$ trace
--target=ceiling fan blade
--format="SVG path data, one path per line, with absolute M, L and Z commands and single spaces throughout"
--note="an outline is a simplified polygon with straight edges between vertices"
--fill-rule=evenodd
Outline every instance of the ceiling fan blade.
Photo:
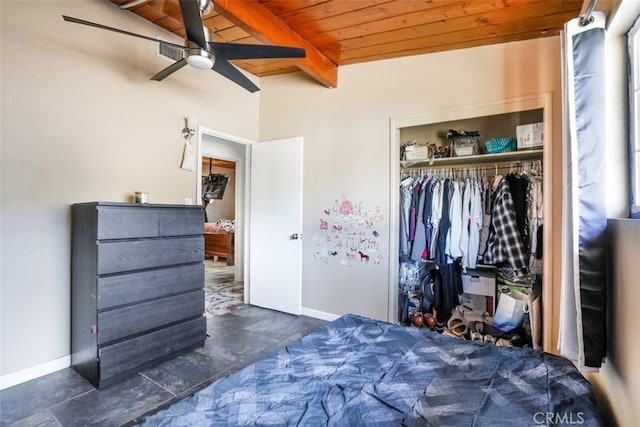
M 148 40 L 181 49 L 185 49 L 184 46 L 168 42 L 154 38 L 123 30 L 88 21 L 63 15 L 62 16 L 65 21 L 94 27 L 115 32 L 136 37 Z
M 220 58 L 216 58 L 216 60 L 211 69 L 236 83 L 252 93 L 259 91 L 259 88 L 249 79 L 230 63 L 225 60 Z
M 202 48 L 206 49 L 207 40 L 204 32 L 202 19 L 198 0 L 180 0 L 179 3 L 188 40 L 197 44 Z
M 215 57 L 228 60 L 241 59 L 256 59 L 260 58 L 264 59 L 277 58 L 302 58 L 306 56 L 306 51 L 302 48 L 282 46 L 230 43 L 208 42 L 208 46 L 214 53 Z
M 169 76 L 169 75 L 185 66 L 187 64 L 186 59 L 181 59 L 161 71 L 152 77 L 151 76 L 151 80 L 160 81 Z

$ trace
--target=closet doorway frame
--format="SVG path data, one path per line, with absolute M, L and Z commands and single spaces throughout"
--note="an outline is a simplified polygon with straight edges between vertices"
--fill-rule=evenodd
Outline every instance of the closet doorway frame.
M 543 194 L 545 216 L 543 238 L 543 257 L 544 261 L 542 298 L 543 310 L 543 350 L 552 353 L 558 353 L 556 348 L 559 320 L 560 286 L 560 260 L 554 259 L 554 248 L 558 243 L 553 241 L 553 197 L 552 188 L 554 165 L 553 147 L 552 92 L 544 92 L 539 94 L 463 106 L 456 108 L 429 111 L 415 114 L 391 117 L 389 125 L 390 133 L 390 169 L 389 210 L 390 214 L 389 247 L 389 268 L 388 321 L 398 323 L 399 220 L 399 210 L 400 160 L 401 130 L 408 127 L 427 125 L 457 120 L 461 120 L 538 109 L 543 109 L 544 131 L 543 160 L 544 169 Z M 562 175 L 558 173 L 557 179 L 562 183 Z M 555 160 L 561 165 L 562 161 L 561 156 Z M 557 253 L 561 254 L 561 248 L 556 247 Z M 553 286 L 554 280 L 558 282 L 558 286 Z M 558 151 L 562 153 L 561 146 Z
M 250 151 L 253 141 L 200 126 L 197 133 L 197 160 L 195 204 L 201 204 L 202 179 L 202 163 L 204 157 L 211 157 L 234 162 L 236 166 L 235 179 L 235 221 L 237 225 L 234 238 L 234 280 L 244 282 L 243 296 L 245 305 L 249 302 L 250 285 L 246 279 L 248 277 L 246 257 L 246 249 L 248 242 L 248 216 L 245 208 L 249 205 Z M 203 148 L 203 139 L 208 139 L 234 147 L 235 153 L 231 153 L 227 150 L 219 150 Z

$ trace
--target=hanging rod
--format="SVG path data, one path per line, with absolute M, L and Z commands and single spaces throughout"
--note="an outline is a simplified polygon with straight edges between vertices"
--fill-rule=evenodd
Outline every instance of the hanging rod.
M 517 160 L 488 163 L 487 162 L 481 163 L 468 163 L 455 165 L 449 164 L 420 165 L 417 164 L 403 169 L 400 173 L 422 171 L 429 171 L 450 170 L 455 171 L 487 169 L 486 170 L 517 168 L 527 165 L 537 165 L 542 171 L 542 160 L 536 159 L 530 159 L 528 160 Z
M 593 22 L 593 17 L 592 15 L 596 5 L 597 0 L 584 0 L 580 18 L 578 23 L 582 26 L 587 26 Z
M 432 163 L 427 159 L 415 160 L 405 160 L 400 162 L 400 166 L 404 169 L 408 168 L 423 167 L 458 166 L 456 165 L 470 166 L 486 164 L 503 163 L 528 160 L 541 160 L 543 156 L 542 149 L 524 151 L 489 154 L 484 154 L 459 157 L 435 158 Z

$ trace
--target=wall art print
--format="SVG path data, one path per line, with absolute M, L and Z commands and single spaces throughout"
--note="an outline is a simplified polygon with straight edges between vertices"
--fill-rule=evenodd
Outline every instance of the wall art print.
M 336 199 L 333 203 L 327 203 L 320 216 L 318 225 L 319 233 L 313 237 L 317 247 L 314 258 L 318 261 L 327 263 L 334 262 L 347 266 L 352 266 L 356 264 L 380 264 L 383 258 L 380 248 L 380 231 L 379 227 L 384 220 L 382 208 L 366 209 L 362 202 L 352 202 L 345 194 L 341 200 Z

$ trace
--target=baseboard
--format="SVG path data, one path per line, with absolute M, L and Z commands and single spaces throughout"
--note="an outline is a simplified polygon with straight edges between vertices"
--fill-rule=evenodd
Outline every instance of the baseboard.
M 322 320 L 328 321 L 332 321 L 336 319 L 341 316 L 321 311 L 308 308 L 302 307 L 301 312 L 301 314 L 307 316 Z
M 42 376 L 70 367 L 71 359 L 70 355 L 68 355 L 63 357 L 47 362 L 9 374 L 4 375 L 0 377 L 0 390 L 14 386 Z
M 71 360 L 70 355 L 60 358 L 9 374 L 4 375 L 0 377 L 0 390 L 14 386 L 28 381 L 69 367 Z M 307 316 L 327 321 L 332 321 L 340 317 L 339 315 L 302 307 L 301 314 Z

